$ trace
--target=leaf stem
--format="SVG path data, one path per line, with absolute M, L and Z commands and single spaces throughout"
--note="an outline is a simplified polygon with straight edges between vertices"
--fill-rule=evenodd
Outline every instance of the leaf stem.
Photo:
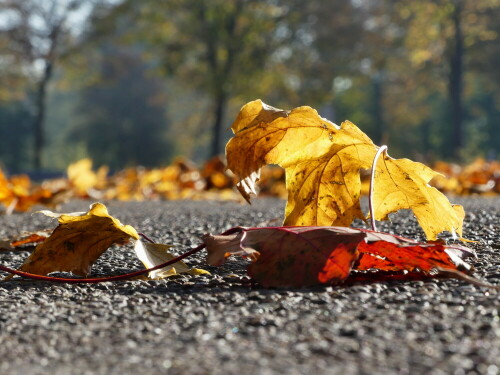
M 138 233 L 140 237 L 141 236 L 142 237 L 149 242 L 153 244 L 155 244 L 155 242 L 147 236 L 146 235 L 142 233 Z
M 371 227 L 373 231 L 377 231 L 376 226 L 374 211 L 373 202 L 373 192 L 375 176 L 375 172 L 376 166 L 378 159 L 383 152 L 385 152 L 386 154 L 387 147 L 386 145 L 382 145 L 378 150 L 373 160 L 372 167 L 370 182 L 369 195 L 368 200 L 369 198 L 369 207 L 370 215 Z
M 96 278 L 84 278 L 80 279 L 76 278 L 64 278 L 33 274 L 17 270 L 1 265 L 0 266 L 0 270 L 12 274 L 32 279 L 46 281 L 64 283 L 95 283 L 116 281 L 129 279 L 143 275 L 155 270 L 168 266 L 188 257 L 204 249 L 206 246 L 204 243 L 200 245 L 175 258 L 154 267 L 120 275 Z M 230 228 L 221 234 L 224 235 L 233 233 L 241 229 L 241 227 L 236 227 L 234 228 Z M 140 233 L 141 236 L 152 243 L 155 243 L 145 235 Z
M 0 270 L 20 276 L 32 279 L 55 282 L 64 283 L 95 283 L 124 280 L 129 279 L 146 274 L 152 271 L 168 266 L 200 251 L 205 248 L 205 243 L 198 246 L 175 258 L 154 267 L 120 275 L 96 278 L 85 278 L 81 279 L 71 278 L 64 278 L 39 275 L 16 270 L 0 265 Z

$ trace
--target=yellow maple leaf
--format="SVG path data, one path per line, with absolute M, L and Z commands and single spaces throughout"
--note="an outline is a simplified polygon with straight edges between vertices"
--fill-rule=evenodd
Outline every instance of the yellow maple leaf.
M 465 213 L 461 205 L 453 205 L 448 201 L 447 197 L 435 188 L 428 185 L 429 180 L 440 174 L 421 163 L 414 162 L 408 159 L 394 159 L 385 154 L 383 159 L 377 163 L 375 170 L 375 186 L 373 193 L 374 216 L 376 220 L 388 220 L 388 214 L 403 209 L 411 209 L 425 233 L 428 240 L 435 240 L 440 232 L 448 231 L 462 236 L 462 226 Z
M 169 253 L 168 249 L 172 247 L 171 245 L 151 243 L 144 243 L 141 241 L 136 241 L 134 249 L 138 258 L 143 263 L 146 268 L 151 268 L 176 258 L 173 254 Z M 201 269 L 191 268 L 185 263 L 182 260 L 168 266 L 149 272 L 149 278 L 157 280 L 183 273 L 188 273 L 193 275 L 210 274 L 209 272 Z
M 284 225 L 315 226 L 349 226 L 355 218 L 365 218 L 360 208 L 361 191 L 360 170 L 371 168 L 378 148 L 367 135 L 349 121 L 344 121 L 340 127 L 321 117 L 311 107 L 299 107 L 289 111 L 273 108 L 256 99 L 243 106 L 231 129 L 235 134 L 226 147 L 228 167 L 239 179 L 238 188 L 247 201 L 251 194 L 256 194 L 256 183 L 260 176 L 260 170 L 266 164 L 276 164 L 285 168 L 288 199 L 285 211 Z M 464 212 L 461 206 L 451 205 L 443 194 L 428 185 L 429 180 L 438 173 L 424 165 L 405 159 L 396 160 L 388 157 L 376 166 L 375 211 L 375 219 L 387 219 L 388 214 L 403 208 L 412 209 L 428 238 L 435 239 L 438 233 L 445 230 L 461 234 Z
M 35 274 L 46 275 L 51 272 L 62 271 L 72 272 L 77 275 L 86 276 L 90 273 L 91 266 L 104 251 L 114 244 L 124 244 L 130 239 L 139 239 L 139 235 L 132 226 L 121 224 L 117 219 L 110 216 L 105 206 L 100 203 L 94 203 L 86 213 L 58 214 L 47 211 L 42 211 L 45 215 L 57 218 L 59 222 L 58 226 L 46 240 L 36 247 L 35 251 L 29 256 L 19 270 Z
M 248 200 L 251 194 L 256 192 L 256 182 L 259 178 L 261 167 L 267 164 L 277 164 L 286 169 L 286 184 L 288 192 L 288 200 L 285 213 L 284 225 L 349 225 L 355 217 L 363 218 L 359 203 L 361 185 L 359 170 L 370 168 L 377 150 L 371 139 L 348 120 L 340 127 L 321 117 L 312 107 L 300 107 L 290 111 L 276 109 L 257 100 L 244 105 L 232 128 L 235 135 L 228 143 L 226 149 L 228 167 L 239 179 L 238 187 L 243 196 Z

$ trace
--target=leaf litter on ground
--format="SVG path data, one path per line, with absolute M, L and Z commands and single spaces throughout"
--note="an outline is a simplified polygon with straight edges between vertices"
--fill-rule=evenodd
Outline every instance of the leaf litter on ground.
M 21 275 L 60 281 L 69 280 L 42 276 L 57 271 L 68 271 L 87 278 L 94 262 L 111 245 L 135 240 L 135 253 L 147 269 L 124 275 L 79 280 L 86 283 L 123 279 L 148 273 L 150 278 L 157 279 L 183 272 L 198 274 L 207 272 L 190 268 L 180 260 L 207 247 L 207 264 L 220 266 L 228 256 L 238 254 L 251 259 L 248 275 L 264 287 L 305 287 L 324 284 L 337 284 L 347 281 L 356 272 L 370 271 L 368 275 L 391 272 L 399 277 L 419 273 L 427 277 L 454 277 L 477 285 L 498 288 L 471 277 L 472 267 L 463 260 L 474 252 L 461 245 L 447 245 L 437 239 L 438 234 L 445 230 L 461 235 L 464 213 L 462 206 L 451 205 L 443 194 L 427 183 L 438 174 L 423 164 L 404 159 L 391 159 L 383 148 L 378 147 L 349 120 L 338 126 L 320 117 L 311 107 L 300 107 L 290 111 L 276 109 L 257 100 L 244 105 L 232 127 L 235 134 L 226 147 L 228 167 L 236 177 L 235 184 L 246 200 L 256 193 L 262 167 L 268 164 L 277 164 L 285 169 L 288 198 L 285 214 L 284 227 L 256 228 L 233 228 L 220 235 L 205 234 L 203 244 L 178 257 L 168 253 L 169 245 L 143 243 L 134 227 L 122 224 L 110 215 L 103 204 L 95 202 L 87 213 L 64 214 L 44 213 L 59 220 L 59 225 L 47 239 L 37 239 L 40 243 L 17 272 L 0 265 L 1 270 Z M 388 214 L 404 208 L 412 209 L 430 242 L 422 243 L 378 231 L 347 228 L 355 218 L 367 219 L 360 208 L 361 171 L 372 167 L 370 202 L 372 220 L 387 219 Z M 105 181 L 103 171 L 92 173 L 90 161 L 73 167 L 70 181 L 87 192 Z M 196 185 L 198 174 L 188 165 L 178 161 L 176 171 L 151 173 L 145 180 L 160 182 L 166 190 L 169 184 L 165 176 L 177 172 L 187 173 L 184 183 Z M 226 174 L 221 174 L 210 183 L 231 185 Z M 222 167 L 219 162 L 204 176 L 205 181 Z M 376 160 L 382 153 L 382 163 Z

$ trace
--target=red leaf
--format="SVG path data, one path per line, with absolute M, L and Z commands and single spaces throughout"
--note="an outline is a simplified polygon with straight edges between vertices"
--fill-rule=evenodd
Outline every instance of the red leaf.
M 398 271 L 403 270 L 413 271 L 417 269 L 424 271 L 429 271 L 434 268 L 439 267 L 457 269 L 446 252 L 444 245 L 426 245 L 406 246 L 406 247 L 383 241 L 379 241 L 374 243 L 361 243 L 358 248 L 362 256 L 360 257 L 359 264 L 356 268 L 358 270 L 365 270 L 371 268 L 376 268 L 380 270 Z M 377 258 L 382 256 L 384 259 Z
M 460 270 L 470 271 L 470 266 L 462 260 L 462 256 L 473 252 L 467 248 L 455 245 L 450 247 L 439 243 L 422 244 L 412 240 L 384 233 L 341 227 L 278 227 L 274 228 L 234 228 L 230 234 L 214 236 L 208 234 L 203 237 L 208 253 L 207 262 L 212 265 L 222 265 L 228 256 L 236 254 L 251 258 L 253 262 L 248 266 L 248 274 L 256 281 L 266 287 L 301 287 L 329 283 L 337 283 L 347 279 L 352 269 L 361 270 L 375 269 L 381 271 L 422 271 L 426 273 L 434 269 L 455 271 Z
M 470 271 L 471 267 L 461 259 L 464 254 L 474 254 L 472 250 L 458 245 L 446 246 L 441 243 L 419 243 L 413 240 L 380 232 L 366 231 L 367 235 L 366 240 L 357 247 L 361 257 L 353 269 L 360 270 L 377 269 L 383 271 L 423 271 L 427 272 L 439 267 L 440 268 L 455 270 Z
M 241 228 L 241 232 L 228 236 L 205 236 L 204 240 L 207 246 L 208 255 L 207 262 L 213 265 L 220 265 L 227 253 L 232 254 L 248 255 L 258 252 L 258 256 L 254 257 L 255 261 L 248 267 L 248 274 L 256 281 L 266 287 L 300 287 L 341 281 L 348 277 L 354 262 L 358 257 L 357 246 L 365 237 L 364 233 L 346 228 L 340 231 L 332 227 L 278 227 L 276 228 L 253 228 L 247 229 Z
M 44 241 L 49 237 L 50 233 L 48 232 L 39 231 L 37 232 L 31 233 L 29 234 L 14 240 L 10 243 L 12 247 L 17 247 L 25 245 L 32 245 L 37 244 Z

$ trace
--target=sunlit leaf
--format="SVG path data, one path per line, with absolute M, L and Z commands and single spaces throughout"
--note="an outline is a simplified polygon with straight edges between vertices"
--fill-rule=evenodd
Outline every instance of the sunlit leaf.
M 50 235 L 51 234 L 47 231 L 37 231 L 35 232 L 26 234 L 18 237 L 11 240 L 11 243 L 12 247 L 17 247 L 27 245 L 34 245 L 42 242 L 46 240 Z
M 474 255 L 473 251 L 463 246 L 457 245 L 453 245 L 447 246 L 443 243 L 434 242 L 426 243 L 420 243 L 409 239 L 403 238 L 385 233 L 366 231 L 367 236 L 363 242 L 359 244 L 358 249 L 360 257 L 354 268 L 357 270 L 364 270 L 373 269 L 385 271 L 420 271 L 429 272 L 437 268 L 456 270 L 467 272 L 471 271 L 471 266 L 463 261 L 463 257 Z
M 29 256 L 20 268 L 21 271 L 42 275 L 57 271 L 66 271 L 82 276 L 87 276 L 90 272 L 92 265 L 104 251 L 114 244 L 123 244 L 132 239 L 138 239 L 139 237 L 135 229 L 128 225 L 122 225 L 117 219 L 110 216 L 105 206 L 100 203 L 94 203 L 88 212 L 73 214 L 56 214 L 44 210 L 45 215 L 58 218 L 59 225 L 47 239 L 36 247 L 35 251 Z
M 365 134 L 349 121 L 344 121 L 340 127 L 320 117 L 316 111 L 309 107 L 301 107 L 286 111 L 274 108 L 257 100 L 244 105 L 232 127 L 235 134 L 226 147 L 228 167 L 239 179 L 238 188 L 247 201 L 256 191 L 256 186 L 262 166 L 275 163 L 285 169 L 288 197 L 285 213 L 284 225 L 332 225 L 349 226 L 355 218 L 365 218 L 360 208 L 361 182 L 361 171 L 372 167 L 377 148 Z M 377 220 L 386 220 L 389 213 L 402 209 L 411 209 L 429 239 L 433 240 L 443 230 L 461 235 L 464 216 L 463 207 L 451 205 L 446 197 L 427 183 L 437 173 L 422 164 L 405 159 L 396 160 L 386 156 L 375 166 L 374 215 Z
M 146 268 L 152 268 L 175 258 L 176 257 L 167 251 L 173 246 L 162 244 L 144 243 L 140 240 L 136 241 L 134 249 L 137 256 Z M 188 273 L 194 275 L 209 274 L 209 272 L 201 269 L 191 268 L 182 261 L 178 261 L 171 265 L 149 272 L 149 279 L 161 279 L 183 273 Z
M 33 206 L 42 202 L 49 201 L 53 194 L 51 191 L 39 186 L 32 186 L 30 178 L 26 175 L 22 175 L 12 176 L 9 180 L 5 175 L 1 169 L 0 172 L 0 201 L 6 208 L 7 215 L 15 211 L 26 211 L 32 208 Z
M 359 203 L 361 185 L 360 178 L 360 169 L 369 169 L 377 149 L 371 140 L 353 124 L 347 121 L 340 127 L 319 116 L 315 110 L 309 107 L 300 107 L 290 111 L 277 110 L 257 100 L 244 105 L 232 128 L 236 135 L 228 143 L 226 149 L 228 168 L 236 174 L 240 181 L 239 190 L 248 200 L 251 193 L 256 193 L 256 184 L 262 167 L 267 164 L 277 164 L 286 169 L 286 181 L 288 197 L 284 225 L 349 225 L 356 217 L 363 218 Z
M 429 240 L 435 240 L 438 234 L 445 231 L 462 235 L 462 227 L 465 214 L 462 206 L 450 204 L 446 196 L 433 187 L 429 186 L 428 182 L 439 173 L 422 164 L 406 159 L 394 159 L 386 156 L 377 163 L 375 175 L 375 185 L 373 197 L 375 220 L 388 220 L 388 214 L 403 209 L 411 209 Z

